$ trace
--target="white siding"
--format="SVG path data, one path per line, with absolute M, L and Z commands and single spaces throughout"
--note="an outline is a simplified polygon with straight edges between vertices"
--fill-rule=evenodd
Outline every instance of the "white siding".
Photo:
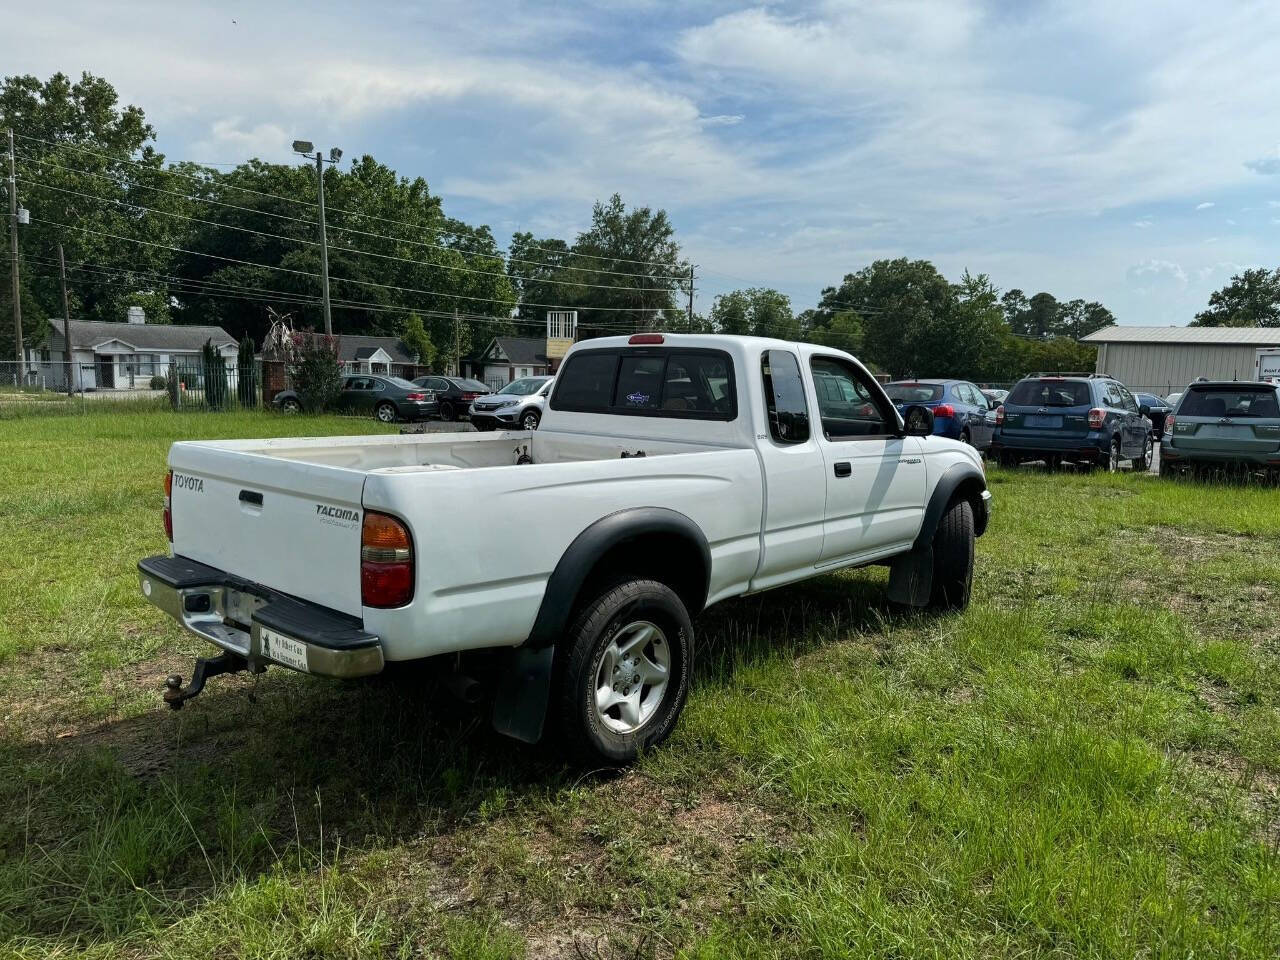
M 1163 395 L 1180 390 L 1201 376 L 1211 379 L 1253 379 L 1256 359 L 1256 345 L 1230 345 L 1159 343 L 1099 343 L 1097 371 L 1113 376 L 1134 390 L 1142 390 Z

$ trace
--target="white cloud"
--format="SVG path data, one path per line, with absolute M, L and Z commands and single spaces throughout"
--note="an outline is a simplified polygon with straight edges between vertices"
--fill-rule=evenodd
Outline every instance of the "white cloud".
M 1262 175 L 1273 175 L 1280 174 L 1280 146 L 1273 153 L 1261 156 L 1251 160 L 1245 161 L 1245 167 L 1255 173 Z
M 1205 201 L 1197 204 L 1195 208 L 1197 211 L 1211 208 L 1215 206 L 1214 202 Z
M 1138 228 L 1145 229 L 1151 227 L 1154 221 L 1149 218 L 1143 218 L 1133 222 L 1133 226 Z
M 1188 275 L 1179 263 L 1158 259 L 1150 259 L 1129 267 L 1126 273 L 1127 278 L 1132 282 L 1147 286 L 1172 283 L 1184 287 L 1188 282 Z

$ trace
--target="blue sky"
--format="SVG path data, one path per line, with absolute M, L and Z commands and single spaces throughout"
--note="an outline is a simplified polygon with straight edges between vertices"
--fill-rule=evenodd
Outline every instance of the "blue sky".
M 718 292 L 746 285 L 777 286 L 800 308 L 813 305 L 821 288 L 879 257 L 929 258 L 953 279 L 965 268 L 988 273 L 999 287 L 1103 301 L 1123 323 L 1184 324 L 1232 274 L 1247 266 L 1280 266 L 1280 3 L 974 2 L 959 0 L 753 4 L 622 0 L 605 5 L 541 2 L 189 3 L 64 1 L 15 9 L 0 44 L 4 73 L 90 70 L 114 81 L 124 98 L 145 108 L 170 158 L 228 163 L 255 156 L 286 161 L 295 136 L 377 157 L 406 175 L 425 177 L 453 216 L 489 224 L 503 242 L 516 228 L 569 238 L 586 224 L 593 201 L 619 191 L 628 203 L 666 208 L 700 276 L 699 310 Z

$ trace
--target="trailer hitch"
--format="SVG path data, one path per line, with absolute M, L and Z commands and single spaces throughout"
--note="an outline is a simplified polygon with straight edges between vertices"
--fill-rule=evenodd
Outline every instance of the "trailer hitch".
M 245 658 L 230 652 L 225 652 L 215 658 L 197 658 L 190 684 L 184 688 L 182 676 L 177 674 L 170 675 L 166 678 L 163 699 L 171 709 L 180 710 L 186 701 L 200 694 L 209 678 L 219 675 L 240 672 L 248 669 L 248 663 Z

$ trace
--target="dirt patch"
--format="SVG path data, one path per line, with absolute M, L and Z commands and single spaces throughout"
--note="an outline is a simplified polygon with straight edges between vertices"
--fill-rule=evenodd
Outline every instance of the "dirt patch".
M 1217 785 L 1238 793 L 1242 797 L 1249 814 L 1258 819 L 1262 838 L 1272 848 L 1280 847 L 1280 776 L 1276 772 L 1257 765 L 1235 754 L 1217 751 L 1190 751 L 1185 756 L 1195 769 L 1208 776 Z

